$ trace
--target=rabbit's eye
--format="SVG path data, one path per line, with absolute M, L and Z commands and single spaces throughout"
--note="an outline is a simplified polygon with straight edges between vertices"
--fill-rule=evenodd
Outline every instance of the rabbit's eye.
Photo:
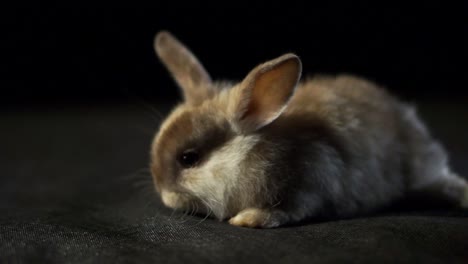
M 199 152 L 193 149 L 190 149 L 185 151 L 179 156 L 178 161 L 182 167 L 187 168 L 193 167 L 199 162 L 200 158 Z

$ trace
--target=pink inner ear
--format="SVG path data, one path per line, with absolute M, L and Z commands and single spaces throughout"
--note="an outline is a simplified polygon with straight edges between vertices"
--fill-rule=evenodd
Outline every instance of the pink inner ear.
M 268 63 L 261 67 L 257 73 L 251 86 L 251 91 L 250 98 L 247 109 L 243 116 L 251 122 L 255 123 L 255 127 L 259 128 L 271 122 L 279 116 L 293 94 L 300 75 L 300 62 L 297 57 L 293 57 L 272 65 Z

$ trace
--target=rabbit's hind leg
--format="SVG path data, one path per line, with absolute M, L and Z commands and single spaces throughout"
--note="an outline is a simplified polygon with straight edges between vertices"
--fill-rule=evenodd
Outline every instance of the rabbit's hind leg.
M 413 192 L 426 194 L 446 200 L 463 207 L 468 208 L 468 181 L 452 171 L 449 165 L 447 153 L 443 146 L 432 137 L 426 127 L 417 115 L 415 110 L 411 107 L 403 107 L 403 120 L 405 127 L 406 140 L 408 151 L 407 161 L 409 170 L 407 175 L 408 191 Z

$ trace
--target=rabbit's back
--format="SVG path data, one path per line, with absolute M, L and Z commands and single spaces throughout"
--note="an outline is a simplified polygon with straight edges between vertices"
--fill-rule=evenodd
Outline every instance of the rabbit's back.
M 397 100 L 387 93 L 384 89 L 369 81 L 349 75 L 340 75 L 336 77 L 326 76 L 321 76 L 306 80 L 300 84 L 296 92 L 284 114 L 287 115 L 312 115 L 321 117 L 327 120 L 338 129 L 350 132 L 357 131 L 361 133 L 373 132 L 373 130 L 393 131 L 397 128 L 398 113 L 401 106 Z
M 384 89 L 367 80 L 348 75 L 342 75 L 335 77 L 322 76 L 307 80 L 301 83 L 284 114 L 284 119 L 292 118 L 297 119 L 302 119 L 302 123 L 311 120 L 320 120 L 335 134 L 344 140 L 348 150 L 362 155 L 385 156 L 395 154 L 388 151 L 400 146 L 405 129 L 402 120 L 402 113 L 406 106 L 393 97 Z M 402 151 L 398 148 L 394 151 Z
M 322 175 L 323 186 L 341 186 L 335 189 L 331 188 L 321 196 L 329 197 L 336 213 L 343 216 L 351 215 L 359 211 L 366 211 L 378 207 L 402 196 L 405 189 L 405 148 L 403 141 L 401 114 L 402 104 L 383 89 L 369 81 L 348 75 L 342 75 L 335 77 L 321 76 L 306 80 L 299 85 L 294 96 L 284 113 L 276 122 L 279 127 L 298 124 L 297 129 L 292 128 L 281 130 L 291 132 L 284 137 L 295 138 L 302 142 L 291 143 L 300 148 L 309 148 L 314 149 L 316 145 L 331 141 L 343 162 L 331 161 L 329 167 L 322 162 L 320 171 L 328 175 Z M 344 174 L 326 173 L 339 164 Z M 299 135 L 321 133 L 318 137 L 312 137 L 307 142 L 307 138 Z M 309 122 L 316 123 L 315 127 L 300 125 Z M 315 171 L 318 165 L 314 162 L 311 166 L 311 171 Z M 311 180 L 310 186 L 317 185 L 313 176 Z M 316 175 L 316 172 L 306 174 Z

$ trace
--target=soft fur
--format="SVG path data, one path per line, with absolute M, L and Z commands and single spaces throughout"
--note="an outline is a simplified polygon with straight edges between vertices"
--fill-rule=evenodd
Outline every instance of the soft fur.
M 275 227 L 313 217 L 350 217 L 382 208 L 412 192 L 427 192 L 440 195 L 464 206 L 468 204 L 468 189 L 466 181 L 453 173 L 448 166 L 447 156 L 441 145 L 431 137 L 412 107 L 400 102 L 374 83 L 352 76 L 318 77 L 299 82 L 301 74 L 301 61 L 295 54 L 287 54 L 255 67 L 240 83 L 213 82 L 201 64 L 191 52 L 168 32 L 160 32 L 155 39 L 155 50 L 183 91 L 184 102 L 176 107 L 161 126 L 152 146 L 151 167 L 156 188 L 166 206 L 178 209 L 192 209 L 202 213 L 211 214 L 221 220 L 228 219 L 232 225 L 252 227 Z M 193 167 L 183 168 L 176 159 L 186 149 L 196 149 L 201 155 L 200 161 Z

